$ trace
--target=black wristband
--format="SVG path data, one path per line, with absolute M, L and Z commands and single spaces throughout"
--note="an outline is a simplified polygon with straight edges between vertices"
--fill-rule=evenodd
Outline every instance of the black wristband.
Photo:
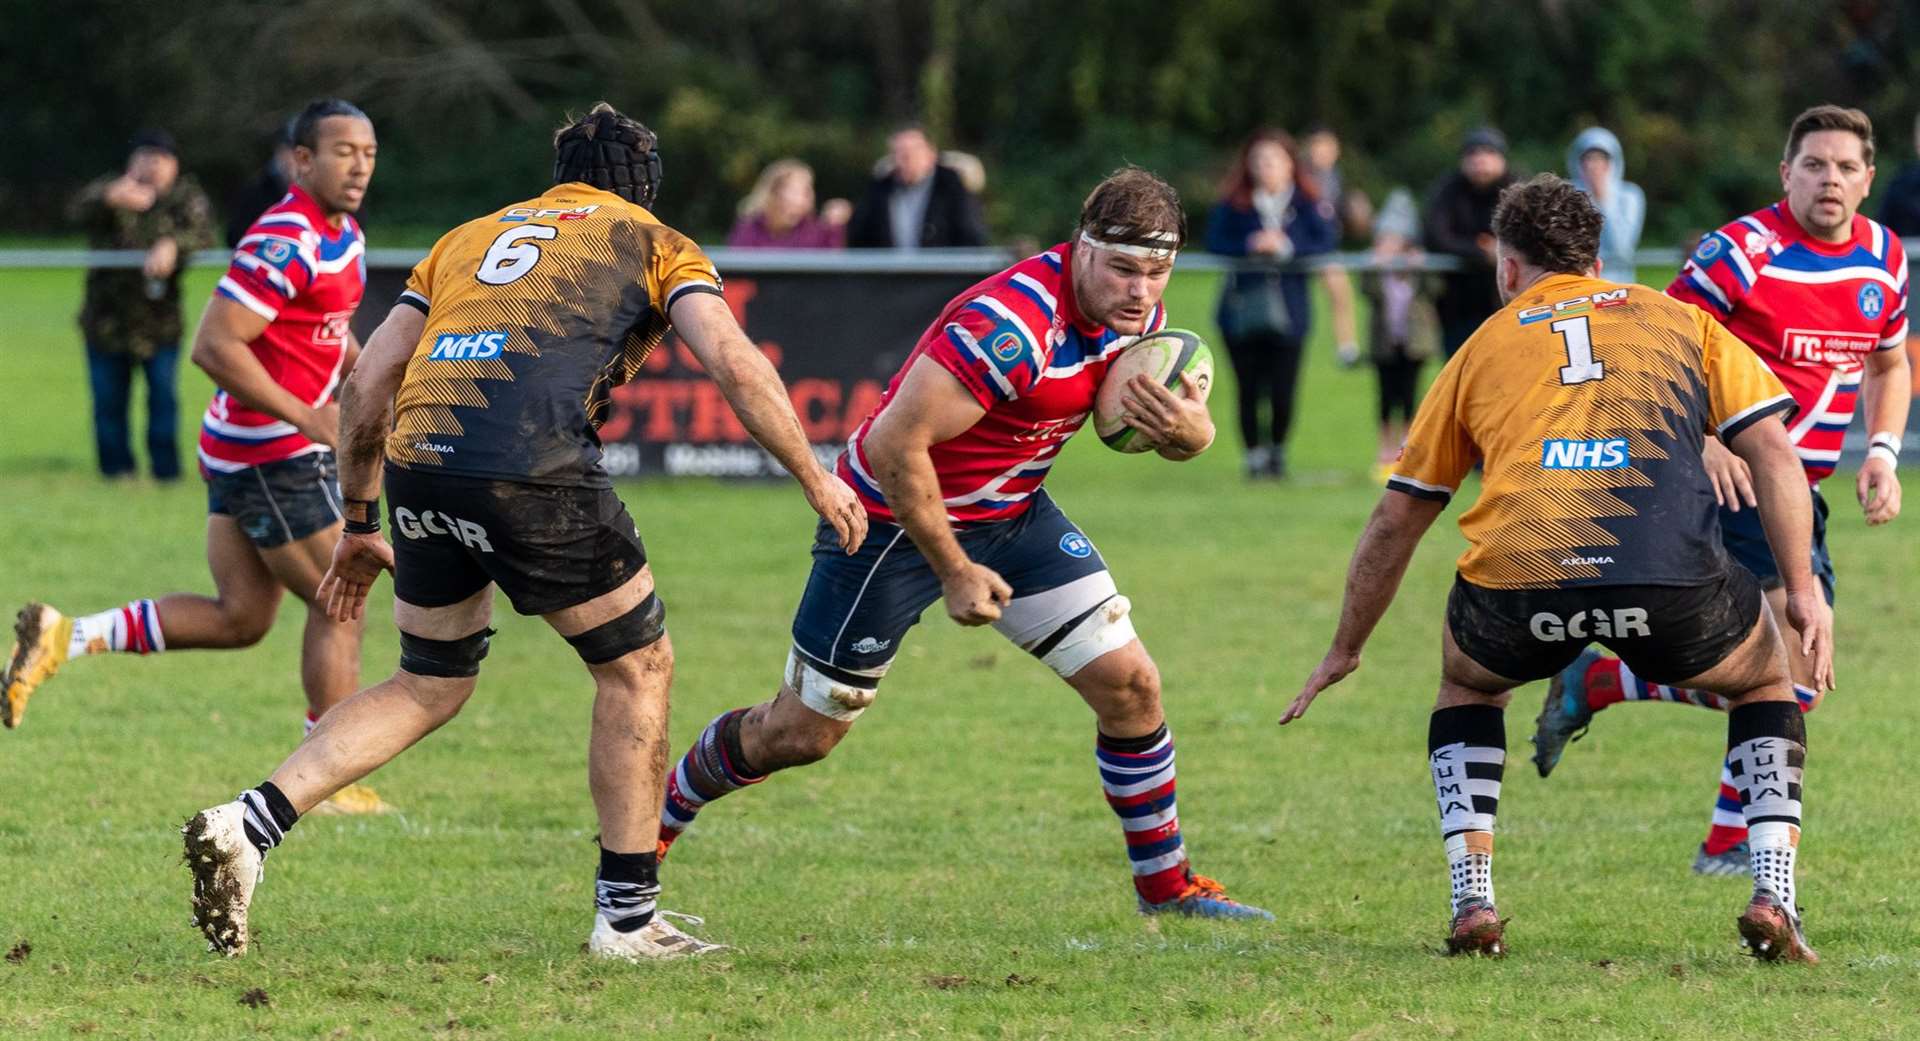
M 379 504 L 377 499 L 366 499 L 344 498 L 343 503 L 344 533 L 358 535 L 377 534 L 381 529 L 379 517 Z

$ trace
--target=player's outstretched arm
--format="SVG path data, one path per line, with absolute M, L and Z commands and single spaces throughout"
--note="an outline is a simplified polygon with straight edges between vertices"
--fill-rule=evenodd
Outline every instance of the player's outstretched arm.
M 343 385 L 340 410 L 340 486 L 347 510 L 348 529 L 336 545 L 331 564 L 315 595 L 338 622 L 361 617 L 372 585 L 382 570 L 392 570 L 393 550 L 378 532 L 378 500 L 382 482 L 381 468 L 392 405 L 409 360 L 425 328 L 426 316 L 411 305 L 395 305 L 370 339 Z
M 1856 484 L 1857 497 L 1869 525 L 1880 525 L 1893 520 L 1899 514 L 1902 492 L 1896 465 L 1900 439 L 1906 427 L 1911 400 L 1912 374 L 1910 361 L 1903 346 L 1873 352 L 1865 361 L 1862 386 L 1863 410 L 1869 434 L 1877 440 L 1886 434 L 1892 441 L 1890 448 L 1870 452 L 1859 473 Z
M 961 625 L 975 626 L 995 622 L 1011 598 L 1011 587 L 995 571 L 971 560 L 953 533 L 930 449 L 967 431 L 985 415 L 985 410 L 957 378 L 924 354 L 912 364 L 887 408 L 881 412 L 863 442 L 867 460 L 892 513 L 940 579 L 949 617 Z
M 315 408 L 279 385 L 265 369 L 248 345 L 264 333 L 270 321 L 227 297 L 215 295 L 203 314 L 189 359 L 208 374 L 217 386 L 245 406 L 288 423 L 311 440 L 333 447 L 337 439 L 337 411 L 329 404 Z
M 842 549 L 852 554 L 865 539 L 868 516 L 852 490 L 817 462 L 778 373 L 741 329 L 722 298 L 710 293 L 685 293 L 673 303 L 670 318 L 684 341 L 700 362 L 750 434 L 798 480 L 812 508 L 837 531 Z
M 1779 567 L 1787 597 L 1788 619 L 1801 638 L 1801 654 L 1811 659 L 1816 690 L 1833 690 L 1832 612 L 1811 569 L 1813 519 L 1804 470 L 1782 423 L 1768 419 L 1753 423 L 1734 437 L 1730 448 L 1747 462 L 1752 472 L 1760 516 L 1772 554 Z
M 1418 498 L 1389 489 L 1378 504 L 1360 538 L 1349 567 L 1340 620 L 1332 645 L 1301 691 L 1278 720 L 1283 725 L 1301 717 L 1319 693 L 1358 669 L 1363 646 L 1391 603 L 1419 541 L 1444 508 L 1445 502 Z

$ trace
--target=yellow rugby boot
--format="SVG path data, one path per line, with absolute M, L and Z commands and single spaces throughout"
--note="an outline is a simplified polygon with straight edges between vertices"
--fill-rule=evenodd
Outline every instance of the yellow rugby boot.
M 38 602 L 29 602 L 18 613 L 15 629 L 15 640 L 4 675 L 0 675 L 0 720 L 8 729 L 20 726 L 28 700 L 37 688 L 55 673 L 67 659 L 74 625 L 73 620 L 52 607 Z
M 392 812 L 394 808 L 385 802 L 370 786 L 354 783 L 343 788 L 334 795 L 309 811 L 309 815 L 380 815 Z

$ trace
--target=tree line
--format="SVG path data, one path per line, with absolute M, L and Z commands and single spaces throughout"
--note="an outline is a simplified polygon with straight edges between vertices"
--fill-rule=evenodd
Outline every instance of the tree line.
M 1347 142 L 1346 181 L 1376 194 L 1400 183 L 1419 191 L 1452 165 L 1460 136 L 1483 122 L 1506 131 L 1519 170 L 1563 170 L 1565 144 L 1584 125 L 1608 125 L 1625 143 L 1627 176 L 1644 187 L 1650 204 L 1647 244 L 1667 244 L 1770 199 L 1786 124 L 1801 107 L 1826 100 L 1862 106 L 1877 120 L 1883 183 L 1913 152 L 1915 13 L 1894 0 L 1614 0 L 1345 0 L 1341 3 L 1121 0 L 1085 5 L 1024 0 L 704 0 L 333 0 L 45 3 L 7 0 L 9 90 L 1 95 L 0 203 L 10 208 L 16 233 L 58 233 L 65 196 L 123 161 L 125 138 L 142 125 L 163 125 L 180 139 L 185 165 L 217 199 L 260 166 L 275 125 L 311 96 L 350 97 L 376 119 L 383 152 L 367 207 L 377 245 L 409 241 L 539 190 L 551 172 L 547 136 L 565 112 L 609 99 L 659 131 L 667 172 L 660 216 L 698 236 L 718 238 L 763 163 L 792 154 L 815 165 L 821 195 L 858 196 L 892 126 L 919 120 L 941 145 L 979 154 L 988 168 L 987 213 L 997 237 L 1062 235 L 1088 186 L 1122 161 L 1152 167 L 1176 183 L 1197 220 L 1240 137 L 1258 126 L 1333 126 Z

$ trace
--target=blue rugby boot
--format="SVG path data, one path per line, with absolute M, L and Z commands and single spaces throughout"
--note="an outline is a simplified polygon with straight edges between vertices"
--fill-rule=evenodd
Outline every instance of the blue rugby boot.
M 1567 744 L 1583 736 L 1594 714 L 1588 703 L 1587 676 L 1592 665 L 1603 657 L 1590 648 L 1581 652 L 1574 661 L 1551 680 L 1542 709 L 1536 720 L 1536 732 L 1531 739 L 1536 748 L 1532 758 L 1541 777 L 1546 778 L 1559 762 Z
M 1215 880 L 1188 871 L 1186 888 L 1175 898 L 1161 903 L 1148 903 L 1143 897 L 1138 899 L 1140 912 L 1147 915 L 1172 914 L 1201 918 L 1274 920 L 1274 915 L 1265 910 L 1241 903 L 1227 896 L 1223 886 Z
M 1747 876 L 1751 874 L 1751 856 L 1749 842 L 1744 841 L 1718 854 L 1708 853 L 1704 845 L 1698 849 L 1691 870 L 1696 875 L 1716 877 Z

